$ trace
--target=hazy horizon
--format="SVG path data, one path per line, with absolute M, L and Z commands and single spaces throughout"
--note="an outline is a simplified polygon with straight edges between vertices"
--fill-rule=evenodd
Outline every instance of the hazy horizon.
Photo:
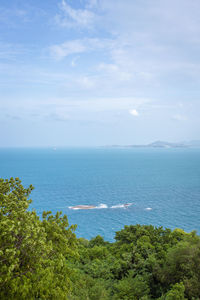
M 146 144 L 159 140 L 174 142 L 200 140 L 200 120 L 199 116 L 200 106 L 200 23 L 199 14 L 200 4 L 198 0 L 155 1 L 109 0 L 54 0 L 50 1 L 28 0 L 15 0 L 11 1 L 1 0 L 0 7 L 0 119 L 1 132 L 0 147 L 92 147 L 117 144 L 121 145 Z

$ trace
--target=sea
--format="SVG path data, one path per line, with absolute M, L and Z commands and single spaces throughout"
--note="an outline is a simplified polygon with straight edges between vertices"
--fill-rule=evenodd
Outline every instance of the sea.
M 41 218 L 43 211 L 51 211 L 54 215 L 57 211 L 61 211 L 68 216 L 69 224 L 77 224 L 76 235 L 88 239 L 100 235 L 107 241 L 114 241 L 116 231 L 121 230 L 125 225 L 136 224 L 150 224 L 172 229 L 181 228 L 187 232 L 194 230 L 200 235 L 200 149 L 178 148 L 118 148 L 100 147 L 96 148 L 18 148 L 0 148 L 0 178 L 19 177 L 26 188 L 31 184 L 35 187 L 31 195 L 32 203 L 29 209 L 34 209 Z M 73 209 L 78 205 L 91 205 L 93 209 Z

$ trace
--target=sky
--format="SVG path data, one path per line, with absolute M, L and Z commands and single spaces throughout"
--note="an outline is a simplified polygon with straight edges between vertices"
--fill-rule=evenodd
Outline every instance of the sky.
M 0 147 L 45 147 L 86 146 L 145 144 L 158 140 L 173 142 L 200 139 L 200 0 L 52 0 L 45 1 L 37 0 L 0 0 Z

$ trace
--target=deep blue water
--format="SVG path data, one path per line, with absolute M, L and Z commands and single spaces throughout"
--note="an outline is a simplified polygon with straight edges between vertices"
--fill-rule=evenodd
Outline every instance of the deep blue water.
M 120 149 L 99 148 L 95 149 L 59 149 L 55 151 L 51 149 L 0 149 L 0 177 L 6 178 L 13 177 L 19 177 L 25 186 L 33 184 L 35 189 L 32 193 L 32 206 L 41 216 L 42 210 L 61 211 L 67 215 L 70 224 L 78 224 L 76 232 L 79 237 L 90 238 L 100 234 L 107 240 L 113 240 L 116 231 L 120 230 L 124 225 L 135 224 L 150 224 L 172 228 L 180 227 L 186 231 L 197 230 L 200 234 L 200 149 Z M 88 210 L 73 210 L 68 207 L 79 204 L 94 205 L 106 204 L 107 208 Z M 133 203 L 129 208 L 110 208 L 118 204 Z

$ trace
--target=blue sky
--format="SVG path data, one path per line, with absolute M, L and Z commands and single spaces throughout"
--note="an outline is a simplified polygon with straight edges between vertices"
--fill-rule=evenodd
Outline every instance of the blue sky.
M 200 6 L 199 0 L 147 0 L 50 0 L 46 1 L 36 0 L 0 0 L 0 109 L 1 147 L 20 146 L 90 146 L 118 144 L 136 144 L 147 143 L 158 140 L 178 141 L 200 139 L 200 20 L 199 16 Z

